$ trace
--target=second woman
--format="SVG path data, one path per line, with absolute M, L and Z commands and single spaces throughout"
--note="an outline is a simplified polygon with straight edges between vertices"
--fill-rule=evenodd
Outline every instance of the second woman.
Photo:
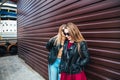
M 64 37 L 63 31 L 66 25 L 64 24 L 62 25 L 61 25 L 59 29 L 58 34 L 50 39 L 47 44 L 46 47 L 49 51 L 50 52 L 48 56 L 48 64 L 49 62 L 48 66 L 48 70 L 49 80 L 60 80 L 59 67 L 59 66 L 61 59 L 62 54 L 63 46 L 65 39 L 65 35 Z

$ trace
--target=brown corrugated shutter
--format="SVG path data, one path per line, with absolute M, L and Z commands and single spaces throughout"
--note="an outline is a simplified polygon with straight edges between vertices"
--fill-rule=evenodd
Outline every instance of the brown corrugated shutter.
M 87 66 L 86 73 L 89 80 L 119 80 L 120 78 L 120 35 L 120 0 L 19 0 L 18 5 L 18 52 L 20 57 L 24 59 L 26 63 L 28 63 L 31 67 L 37 71 L 44 77 L 48 80 L 47 65 L 48 65 L 47 58 L 48 52 L 45 47 L 47 41 L 53 36 L 57 34 L 58 29 L 61 24 L 68 22 L 73 22 L 78 25 L 79 28 L 86 40 L 88 44 L 89 50 L 91 56 L 91 60 L 89 65 Z

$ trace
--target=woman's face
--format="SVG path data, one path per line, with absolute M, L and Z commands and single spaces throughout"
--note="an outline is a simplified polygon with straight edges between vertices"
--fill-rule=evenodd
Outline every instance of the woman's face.
M 72 38 L 69 33 L 68 29 L 64 29 L 64 31 L 63 32 L 67 39 L 71 41 L 72 39 Z

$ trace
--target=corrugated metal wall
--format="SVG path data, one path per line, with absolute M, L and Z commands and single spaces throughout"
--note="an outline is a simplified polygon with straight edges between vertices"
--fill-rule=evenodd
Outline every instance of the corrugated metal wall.
M 68 22 L 73 22 L 78 25 L 79 28 L 82 33 L 87 41 L 91 58 L 91 62 L 86 71 L 88 79 L 91 80 L 120 80 L 120 0 L 19 0 L 18 5 L 18 50 L 19 56 L 25 60 L 29 65 L 47 79 L 48 79 L 47 71 L 47 67 L 48 63 L 47 62 L 47 58 L 48 52 L 45 47 L 47 41 L 53 36 L 57 34 L 58 29 L 61 24 Z

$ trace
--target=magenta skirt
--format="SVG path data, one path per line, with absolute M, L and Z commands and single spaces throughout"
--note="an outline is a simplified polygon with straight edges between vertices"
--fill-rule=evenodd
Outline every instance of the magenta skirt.
M 60 80 L 87 80 L 86 76 L 83 70 L 82 72 L 75 74 L 73 74 L 61 73 L 61 77 Z

